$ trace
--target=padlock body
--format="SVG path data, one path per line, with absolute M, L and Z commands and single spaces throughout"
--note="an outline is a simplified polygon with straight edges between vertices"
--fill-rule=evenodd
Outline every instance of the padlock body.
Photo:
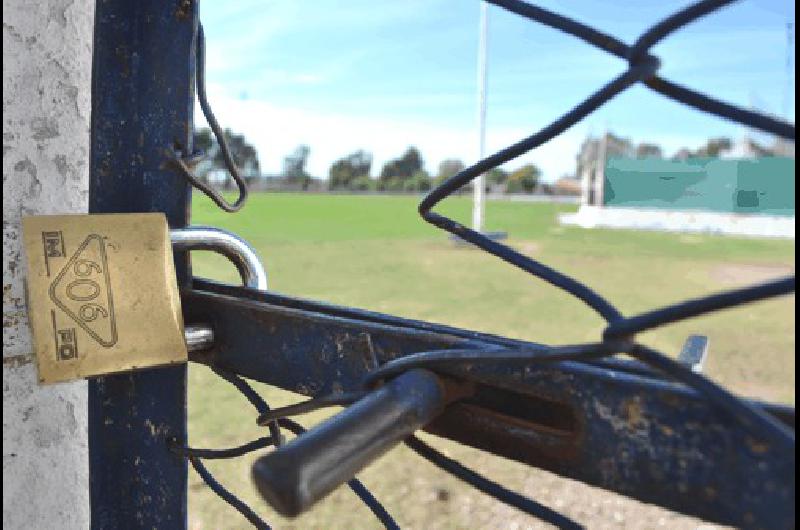
M 23 218 L 23 235 L 28 267 L 26 287 L 29 313 L 40 383 L 51 383 L 184 362 L 187 358 L 182 316 L 167 222 L 162 213 L 112 214 L 38 216 Z

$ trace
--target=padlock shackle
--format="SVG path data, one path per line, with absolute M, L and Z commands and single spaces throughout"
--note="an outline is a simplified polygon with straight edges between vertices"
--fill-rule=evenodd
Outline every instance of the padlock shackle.
M 234 234 L 213 227 L 192 226 L 184 228 L 170 230 L 170 239 L 174 250 L 204 250 L 216 252 L 226 257 L 236 266 L 245 287 L 261 290 L 267 290 L 267 274 L 255 250 L 245 241 Z

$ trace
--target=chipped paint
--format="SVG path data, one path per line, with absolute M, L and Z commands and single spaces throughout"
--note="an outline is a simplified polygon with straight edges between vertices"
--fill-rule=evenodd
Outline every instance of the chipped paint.
M 451 406 L 426 430 L 459 442 L 644 501 L 724 524 L 743 525 L 749 511 L 767 527 L 786 527 L 794 497 L 794 453 L 745 440 L 753 434 L 698 393 L 642 370 L 640 365 L 616 360 L 593 364 L 577 363 L 519 366 L 486 363 L 444 368 L 454 379 L 474 381 L 476 391 L 467 400 Z M 365 350 L 372 350 L 380 363 L 415 352 L 490 345 L 506 339 L 354 309 L 339 307 L 199 280 L 182 294 L 187 321 L 215 322 L 215 332 L 227 338 L 197 361 L 224 363 L 226 368 L 251 379 L 312 395 L 358 390 L 369 367 L 363 363 Z M 793 426 L 794 409 L 781 412 L 771 404 L 763 407 Z M 368 335 L 370 348 L 365 340 L 357 340 L 360 334 Z
M 168 164 L 169 148 L 176 143 L 190 144 L 193 72 L 192 47 L 196 25 L 197 4 L 189 1 L 187 17 L 176 18 L 177 2 L 110 0 L 96 4 L 93 94 L 91 180 L 90 211 L 97 213 L 163 211 L 171 228 L 182 227 L 188 223 L 189 183 Z M 89 382 L 90 471 L 92 523 L 97 528 L 185 528 L 188 462 L 169 450 L 167 439 L 186 440 L 186 364 L 161 368 L 95 378 Z M 185 252 L 174 252 L 178 284 L 188 281 L 188 264 Z M 69 165 L 62 165 L 67 178 L 70 174 Z M 127 302 L 136 304 L 135 297 Z

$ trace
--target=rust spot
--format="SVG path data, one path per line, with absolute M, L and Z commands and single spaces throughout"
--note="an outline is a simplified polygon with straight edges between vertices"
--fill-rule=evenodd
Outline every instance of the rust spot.
M 632 430 L 636 430 L 644 426 L 646 422 L 644 416 L 641 405 L 640 400 L 638 396 L 631 399 L 624 401 L 622 405 L 626 420 L 628 425 Z
M 680 406 L 682 402 L 680 397 L 676 395 L 668 393 L 660 393 L 659 398 L 666 404 L 675 407 Z
M 746 442 L 751 452 L 755 454 L 763 454 L 769 451 L 770 447 L 768 444 L 748 437 Z
M 444 387 L 444 392 L 447 402 L 452 402 L 467 398 L 474 395 L 476 386 L 474 382 L 457 379 L 445 376 L 440 376 L 439 379 Z
M 127 46 L 121 45 L 115 48 L 115 55 L 117 60 L 120 64 L 121 69 L 120 72 L 121 76 L 124 78 L 130 77 L 131 73 L 130 62 L 130 51 Z
M 192 13 L 192 0 L 178 0 L 178 7 L 176 10 L 175 15 L 178 20 L 185 20 L 191 17 Z

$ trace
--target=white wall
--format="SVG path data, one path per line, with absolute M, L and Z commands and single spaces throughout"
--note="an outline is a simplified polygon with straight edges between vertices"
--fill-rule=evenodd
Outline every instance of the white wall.
M 89 528 L 89 509 L 87 441 L 87 392 L 85 382 L 40 387 L 36 383 L 23 288 L 25 261 L 20 239 L 20 218 L 24 215 L 55 213 L 86 212 L 88 204 L 88 183 L 91 57 L 94 3 L 89 0 L 3 0 L 3 481 L 3 529 Z
M 774 216 L 759 214 L 749 214 L 697 211 L 688 211 L 623 207 L 601 207 L 582 204 L 577 213 L 560 214 L 559 218 L 560 224 L 579 226 L 585 228 L 612 228 L 665 231 L 669 232 L 719 234 L 750 237 L 761 237 L 795 239 L 795 216 Z

